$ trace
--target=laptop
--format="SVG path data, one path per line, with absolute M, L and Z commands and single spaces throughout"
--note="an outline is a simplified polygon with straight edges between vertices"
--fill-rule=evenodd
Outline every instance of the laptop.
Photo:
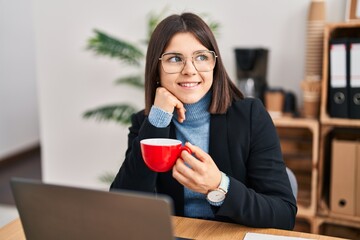
M 155 239 L 157 240 L 182 239 L 173 237 L 172 223 L 171 219 L 172 211 L 172 202 L 170 198 L 164 195 L 157 196 L 128 191 L 110 192 L 49 184 L 34 180 L 14 178 L 10 181 L 13 194 L 25 235 L 27 240 L 58 239 L 77 240 L 81 239 L 94 240 L 104 239 L 108 240 L 117 239 L 145 239 L 150 240 Z

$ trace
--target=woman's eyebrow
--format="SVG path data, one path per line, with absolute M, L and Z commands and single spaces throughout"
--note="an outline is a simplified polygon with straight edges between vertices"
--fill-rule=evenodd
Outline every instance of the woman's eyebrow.
M 185 55 L 179 52 L 173 51 L 169 51 L 171 52 L 165 52 L 162 54 L 173 54 L 178 55 L 185 56 Z M 206 52 L 210 50 L 204 49 L 200 50 L 197 50 L 193 52 L 192 51 L 192 55 L 200 52 Z
M 184 55 L 182 53 L 178 52 L 166 52 L 162 54 L 171 54 L 180 55 Z

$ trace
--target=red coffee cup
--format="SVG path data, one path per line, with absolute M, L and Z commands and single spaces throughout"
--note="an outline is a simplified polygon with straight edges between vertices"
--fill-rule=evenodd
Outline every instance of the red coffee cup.
M 147 166 L 152 170 L 158 172 L 165 172 L 170 170 L 174 165 L 176 161 L 180 156 L 183 150 L 188 151 L 191 155 L 191 150 L 186 146 L 182 146 L 181 141 L 175 139 L 163 138 L 150 138 L 148 139 L 144 139 L 140 141 L 142 156 Z

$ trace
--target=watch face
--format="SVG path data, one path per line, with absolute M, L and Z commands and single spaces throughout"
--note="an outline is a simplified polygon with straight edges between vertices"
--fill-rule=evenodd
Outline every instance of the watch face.
M 216 190 L 209 192 L 207 196 L 208 199 L 212 202 L 220 202 L 224 200 L 225 198 L 225 193 L 219 190 Z

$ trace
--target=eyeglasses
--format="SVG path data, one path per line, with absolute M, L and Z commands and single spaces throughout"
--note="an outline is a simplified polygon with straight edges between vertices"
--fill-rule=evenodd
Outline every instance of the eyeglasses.
M 217 56 L 216 55 L 214 51 L 200 50 L 202 51 L 197 51 L 193 53 L 192 58 L 192 62 L 194 66 L 198 72 L 208 72 L 213 70 L 215 66 Z M 186 62 L 186 57 L 179 53 L 175 53 L 169 52 L 171 53 L 166 53 L 162 54 L 159 60 L 161 60 L 163 70 L 167 73 L 171 74 L 175 73 L 179 73 L 182 72 L 185 66 Z

